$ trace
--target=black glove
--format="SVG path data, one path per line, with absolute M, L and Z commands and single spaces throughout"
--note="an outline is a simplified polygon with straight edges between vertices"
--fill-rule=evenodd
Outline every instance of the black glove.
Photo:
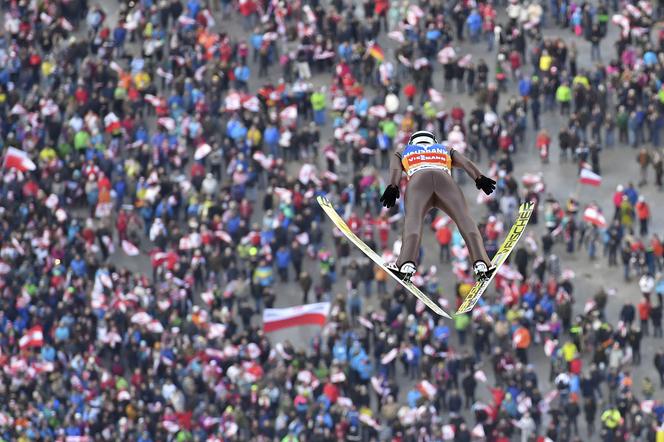
M 496 184 L 494 180 L 483 175 L 482 175 L 475 180 L 477 189 L 483 190 L 487 195 L 491 194 L 495 190 Z
M 384 207 L 390 208 L 394 206 L 396 202 L 400 195 L 399 187 L 392 185 L 388 185 L 380 199 L 380 201 Z

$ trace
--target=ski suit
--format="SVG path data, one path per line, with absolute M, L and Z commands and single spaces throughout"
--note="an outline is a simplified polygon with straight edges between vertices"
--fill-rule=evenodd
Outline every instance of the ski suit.
M 419 253 L 424 216 L 433 207 L 443 210 L 457 226 L 468 248 L 472 263 L 480 260 L 488 264 L 490 260 L 486 252 L 481 235 L 475 221 L 471 218 L 463 193 L 450 174 L 453 166 L 462 168 L 474 180 L 481 176 L 481 172 L 475 164 L 459 152 L 443 143 L 439 143 L 428 146 L 408 144 L 394 152 L 390 164 L 390 184 L 398 187 L 403 172 L 407 174 L 408 180 L 405 196 L 405 218 L 403 226 L 401 251 L 396 264 L 400 266 L 407 262 L 417 263 Z

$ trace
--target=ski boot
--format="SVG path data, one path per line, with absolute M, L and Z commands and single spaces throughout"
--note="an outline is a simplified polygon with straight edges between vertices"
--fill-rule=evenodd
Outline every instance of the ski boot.
M 398 267 L 396 263 L 392 263 L 386 264 L 386 268 L 389 270 L 400 279 L 404 281 L 410 282 L 411 278 L 414 274 L 416 270 L 416 265 L 412 262 L 406 262 L 399 267 Z
M 484 261 L 478 260 L 473 265 L 473 270 L 474 276 L 477 282 L 482 282 L 490 278 L 496 269 L 495 265 L 488 266 Z

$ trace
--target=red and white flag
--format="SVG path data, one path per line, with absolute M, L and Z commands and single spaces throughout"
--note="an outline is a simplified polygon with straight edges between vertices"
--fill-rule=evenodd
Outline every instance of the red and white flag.
M 360 316 L 357 318 L 359 323 L 366 328 L 372 330 L 374 327 L 373 323 L 369 320 L 361 316 Z
M 44 342 L 43 330 L 42 326 L 38 325 L 31 328 L 20 338 L 19 342 L 19 346 L 21 350 L 28 348 L 35 347 L 39 347 L 43 346 Z
M 579 182 L 583 184 L 594 186 L 600 186 L 602 181 L 601 176 L 595 173 L 591 169 L 583 168 L 580 173 L 579 178 Z
M 519 270 L 514 269 L 509 265 L 505 265 L 501 266 L 498 271 L 498 274 L 506 279 L 511 280 L 519 280 L 519 281 L 523 279 L 523 277 L 520 272 L 517 271 Z
M 14 420 L 9 414 L 5 413 L 0 413 L 0 427 L 4 427 L 13 424 Z
M 402 43 L 405 41 L 405 37 L 403 33 L 403 32 L 396 30 L 392 31 L 387 34 L 388 38 L 389 38 L 396 41 L 400 43 Z
M 241 96 L 238 92 L 233 92 L 226 96 L 224 100 L 225 109 L 228 111 L 234 111 L 240 109 L 241 105 Z
M 298 113 L 297 110 L 297 106 L 295 105 L 291 105 L 286 107 L 279 113 L 280 120 L 284 120 L 288 123 L 285 124 L 290 124 L 294 123 L 297 118 Z
M 382 383 L 380 379 L 374 376 L 372 377 L 371 378 L 371 383 L 373 387 L 377 394 L 382 396 L 384 390 L 382 386 Z
M 453 425 L 448 424 L 442 426 L 442 435 L 444 440 L 453 440 L 455 436 L 455 430 Z
M 226 327 L 224 324 L 216 323 L 212 323 L 209 327 L 207 335 L 207 339 L 214 339 L 225 336 Z
M 122 248 L 125 253 L 130 256 L 137 256 L 140 254 L 140 250 L 133 244 L 127 240 L 123 240 L 122 243 Z
M 428 381 L 424 380 L 419 383 L 418 383 L 416 388 L 417 388 L 420 393 L 425 396 L 430 400 L 434 398 L 437 392 L 437 388 Z
M 176 123 L 174 119 L 170 117 L 162 117 L 157 119 L 157 124 L 162 126 L 168 130 L 169 131 L 174 131 L 176 127 Z
M 243 108 L 252 112 L 258 112 L 260 109 L 260 102 L 256 96 L 252 96 L 245 98 L 247 99 L 242 101 L 242 106 Z
M 485 373 L 481 370 L 477 370 L 474 374 L 474 378 L 475 380 L 480 382 L 485 383 L 487 382 L 487 377 Z
M 3 164 L 5 168 L 9 169 L 13 168 L 18 170 L 22 172 L 36 170 L 36 164 L 30 159 L 28 154 L 21 150 L 11 147 L 9 147 L 6 152 Z
M 440 229 L 444 227 L 449 223 L 451 219 L 446 215 L 440 215 L 435 218 L 432 223 L 431 226 L 436 230 Z
M 214 300 L 214 295 L 212 291 L 206 291 L 201 293 L 201 299 L 204 303 L 211 306 Z
M 146 327 L 148 331 L 159 334 L 164 332 L 164 328 L 160 321 L 155 319 L 153 319 L 148 323 Z
M 442 103 L 443 101 L 443 95 L 435 89 L 433 88 L 429 88 L 428 92 L 433 103 Z
M 264 332 L 271 332 L 282 329 L 307 325 L 317 325 L 322 327 L 325 323 L 330 311 L 330 302 L 323 302 L 321 303 L 307 304 L 287 308 L 271 309 L 265 309 L 263 313 Z
M 200 160 L 206 157 L 212 150 L 211 146 L 207 143 L 202 143 L 202 144 L 198 146 L 195 152 L 194 157 L 195 160 Z
M 368 114 L 377 118 L 381 119 L 386 118 L 387 114 L 387 111 L 384 105 L 375 105 L 371 106 L 368 110 Z
M 381 364 L 386 365 L 393 361 L 398 355 L 398 351 L 395 347 L 381 358 Z
M 602 213 L 597 209 L 599 208 L 592 206 L 588 206 L 590 207 L 586 208 L 583 214 L 583 220 L 597 226 L 601 228 L 607 226 L 606 220 Z
M 472 436 L 479 438 L 484 438 L 485 436 L 485 432 L 482 424 L 477 424 L 473 429 L 471 433 Z

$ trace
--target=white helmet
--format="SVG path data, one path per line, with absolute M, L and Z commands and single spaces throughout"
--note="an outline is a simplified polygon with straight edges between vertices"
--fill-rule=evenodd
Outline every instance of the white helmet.
M 412 134 L 409 139 L 409 144 L 429 146 L 438 143 L 433 133 L 425 130 L 420 130 L 422 131 L 417 131 Z

